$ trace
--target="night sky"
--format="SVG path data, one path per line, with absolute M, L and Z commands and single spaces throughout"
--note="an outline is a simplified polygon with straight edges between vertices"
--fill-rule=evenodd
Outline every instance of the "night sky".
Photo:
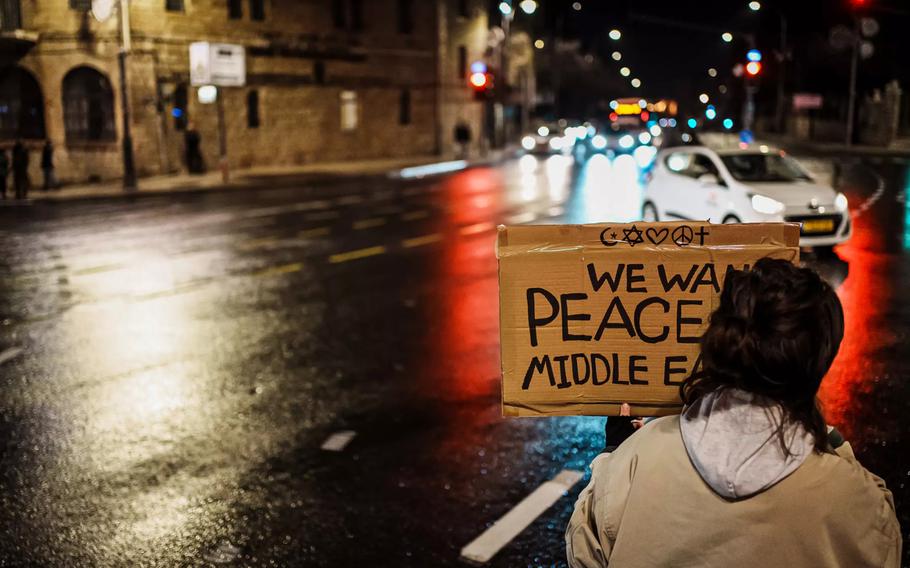
M 734 97 L 741 81 L 732 77 L 732 68 L 738 62 L 745 62 L 745 53 L 753 44 L 762 51 L 764 67 L 758 97 L 760 105 L 774 98 L 778 70 L 776 61 L 780 43 L 780 12 L 786 15 L 788 27 L 787 42 L 792 57 L 786 83 L 788 92 L 817 92 L 833 100 L 846 94 L 849 75 L 850 50 L 832 48 L 830 36 L 836 26 L 852 26 L 852 12 L 875 18 L 881 26 L 878 34 L 870 39 L 875 51 L 872 57 L 861 62 L 859 77 L 860 92 L 883 87 L 889 80 L 898 79 L 905 86 L 910 80 L 910 63 L 898 54 L 910 55 L 910 5 L 899 0 L 865 0 L 862 8 L 854 10 L 848 0 L 806 0 L 792 1 L 762 0 L 759 13 L 749 10 L 748 0 L 692 1 L 651 0 L 645 3 L 628 0 L 579 0 L 583 8 L 579 12 L 572 8 L 573 0 L 540 0 L 541 9 L 531 18 L 519 13 L 518 26 L 533 26 L 532 33 L 544 37 L 553 35 L 582 40 L 582 52 L 597 55 L 597 72 L 607 74 L 616 96 L 670 97 L 678 99 L 684 106 L 693 102 L 702 91 L 723 98 L 717 90 L 722 83 L 730 86 L 728 97 Z M 640 90 L 633 89 L 617 72 L 625 64 L 644 84 Z M 611 28 L 619 28 L 624 35 L 618 42 L 606 37 Z M 720 35 L 727 30 L 734 35 L 734 42 L 724 44 Z M 620 50 L 624 58 L 618 64 L 609 57 L 614 50 Z M 719 72 L 716 78 L 709 77 L 707 70 L 713 66 Z

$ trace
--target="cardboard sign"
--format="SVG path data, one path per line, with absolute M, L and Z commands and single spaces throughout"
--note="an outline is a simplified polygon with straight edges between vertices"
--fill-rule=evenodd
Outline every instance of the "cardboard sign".
M 633 415 L 656 416 L 680 411 L 679 385 L 699 364 L 699 340 L 717 303 L 726 270 L 745 268 L 764 256 L 799 262 L 799 225 L 787 223 L 716 225 L 700 222 L 499 227 L 497 255 L 499 259 L 503 415 L 510 416 L 575 415 L 618 415 L 622 402 L 632 405 Z

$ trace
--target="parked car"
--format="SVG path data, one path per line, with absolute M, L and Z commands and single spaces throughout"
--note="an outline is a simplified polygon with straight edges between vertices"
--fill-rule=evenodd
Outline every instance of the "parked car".
M 797 161 L 782 151 L 765 146 L 743 149 L 715 150 L 702 146 L 664 148 L 658 155 L 645 186 L 642 214 L 645 221 L 684 219 L 696 219 L 722 223 L 786 221 L 801 224 L 800 245 L 810 247 L 829 248 L 850 238 L 853 232 L 847 197 L 829 186 L 817 183 Z

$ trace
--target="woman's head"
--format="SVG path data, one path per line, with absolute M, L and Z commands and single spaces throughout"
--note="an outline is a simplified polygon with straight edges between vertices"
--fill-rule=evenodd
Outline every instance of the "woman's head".
M 686 380 L 682 387 L 683 401 L 689 404 L 702 395 L 724 387 L 734 387 L 767 397 L 781 404 L 790 418 L 801 422 L 816 436 L 819 449 L 824 447 L 825 424 L 815 404 L 816 393 L 838 350 L 843 334 L 843 314 L 840 302 L 833 290 L 812 270 L 798 267 L 784 260 L 761 259 L 749 270 L 728 272 L 718 306 L 712 314 L 701 344 L 702 368 Z

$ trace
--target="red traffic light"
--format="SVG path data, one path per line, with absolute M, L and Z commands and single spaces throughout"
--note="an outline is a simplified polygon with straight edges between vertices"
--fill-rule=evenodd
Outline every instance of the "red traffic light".
M 756 61 L 750 61 L 745 67 L 746 73 L 750 76 L 755 76 L 759 74 L 762 68 L 761 62 Z

